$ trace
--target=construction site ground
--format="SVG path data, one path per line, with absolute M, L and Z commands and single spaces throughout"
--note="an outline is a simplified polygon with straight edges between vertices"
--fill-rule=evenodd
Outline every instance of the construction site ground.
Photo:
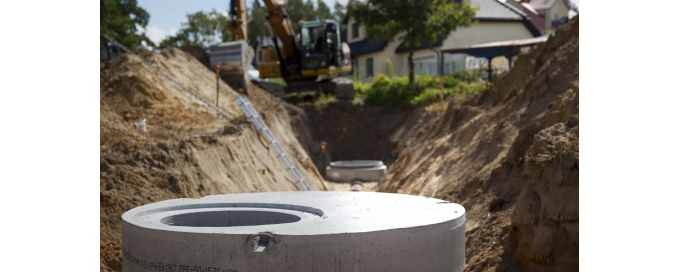
M 578 243 L 579 217 L 579 34 L 577 16 L 559 29 L 547 42 L 534 46 L 530 52 L 519 56 L 513 68 L 496 79 L 492 86 L 464 101 L 448 97 L 446 110 L 427 111 L 423 108 L 366 107 L 345 102 L 288 104 L 253 85 L 249 86 L 247 95 L 233 90 L 220 80 L 219 108 L 235 119 L 230 121 L 145 65 L 135 56 L 125 53 L 100 66 L 100 271 L 121 271 L 121 215 L 131 208 L 167 199 L 182 198 L 199 198 L 205 195 L 298 190 L 233 100 L 240 95 L 247 96 L 314 190 L 350 190 L 350 184 L 324 181 L 324 165 L 337 160 L 382 160 L 388 167 L 387 173 L 380 181 L 364 183 L 362 190 L 434 197 L 461 204 L 466 208 L 466 271 L 578 271 Z M 170 48 L 156 53 L 140 49 L 135 52 L 211 103 L 216 103 L 216 75 L 198 60 L 182 50 Z M 146 119 L 148 132 L 143 132 L 131 123 Z M 324 153 L 321 148 L 321 141 L 328 143 Z

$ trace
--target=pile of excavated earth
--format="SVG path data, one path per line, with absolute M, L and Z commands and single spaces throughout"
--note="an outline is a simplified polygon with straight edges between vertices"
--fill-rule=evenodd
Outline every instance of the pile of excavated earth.
M 578 271 L 578 237 L 579 121 L 578 16 L 562 27 L 544 43 L 534 46 L 530 52 L 519 56 L 513 69 L 499 77 L 491 87 L 466 100 L 447 99 L 447 109 L 438 112 L 393 108 L 363 107 L 345 102 L 291 105 L 250 84 L 247 95 L 236 92 L 220 81 L 219 107 L 235 119 L 230 121 L 145 65 L 135 56 L 124 54 L 102 65 L 100 69 L 100 255 L 101 271 L 121 271 L 121 215 L 129 209 L 161 200 L 186 197 L 195 198 L 216 194 L 298 190 L 233 100 L 240 95 L 247 96 L 315 190 L 335 189 L 346 190 L 350 187 L 323 182 L 324 165 L 332 161 L 363 159 L 381 160 L 389 167 L 386 176 L 366 190 L 434 197 L 461 204 L 466 208 L 466 271 Z M 170 48 L 157 53 L 139 49 L 136 53 L 215 105 L 215 74 L 194 57 L 201 54 Z M 147 120 L 147 132 L 143 132 L 131 123 Z M 328 142 L 324 154 L 321 148 L 321 141 Z
M 234 100 L 240 95 L 220 80 L 219 107 L 235 119 L 230 121 L 146 65 L 134 55 L 124 54 L 100 66 L 100 265 L 102 271 L 121 271 L 121 215 L 129 209 L 162 200 L 178 198 L 195 198 L 216 194 L 298 190 L 291 178 L 284 172 L 276 158 L 257 134 L 254 127 L 245 117 Z M 310 143 L 307 132 L 293 129 L 304 112 L 251 85 L 248 98 L 315 191 L 325 189 L 322 179 L 298 138 Z M 157 53 L 139 49 L 136 53 L 211 103 L 216 104 L 216 75 L 192 56 L 176 48 L 170 48 Z M 146 132 L 132 125 L 146 119 Z
M 399 130 L 405 147 L 378 185 L 377 191 L 410 194 L 443 199 L 463 205 L 466 209 L 466 271 L 578 271 L 579 192 L 579 39 L 578 16 L 561 28 L 544 43 L 534 46 L 530 52 L 519 56 L 513 69 L 499 77 L 490 88 L 465 101 L 449 99 L 445 113 L 423 113 L 414 126 Z

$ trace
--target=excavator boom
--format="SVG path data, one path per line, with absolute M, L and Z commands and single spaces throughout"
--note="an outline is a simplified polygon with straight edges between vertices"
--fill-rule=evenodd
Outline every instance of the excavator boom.
M 333 20 L 321 19 L 317 21 L 297 22 L 298 28 L 294 25 L 285 5 L 285 0 L 263 0 L 270 32 L 274 41 L 271 47 L 261 48 L 262 56 L 258 62 L 259 78 L 272 78 L 281 77 L 288 83 L 284 92 L 276 91 L 264 88 L 273 93 L 298 93 L 308 91 L 319 91 L 335 93 L 339 98 L 350 100 L 354 97 L 353 81 L 343 78 L 325 79 L 317 82 L 318 77 L 349 72 L 351 68 L 349 47 L 340 40 L 340 25 Z M 213 70 L 220 64 L 220 75 L 231 87 L 246 89 L 246 83 L 249 79 L 247 71 L 254 56 L 253 49 L 248 46 L 247 33 L 247 12 L 245 0 L 230 0 L 230 20 L 229 27 L 231 31 L 233 41 L 219 44 L 211 48 L 210 56 L 211 66 Z
M 231 33 L 232 41 L 236 41 L 247 40 L 248 37 L 247 32 L 247 17 L 246 0 L 232 0 L 230 6 L 230 10 L 229 12 L 231 19 L 229 23 L 229 28 Z
M 267 20 L 271 28 L 276 35 L 276 36 L 280 38 L 283 46 L 281 53 L 282 57 L 289 60 L 299 58 L 299 41 L 295 34 L 295 30 L 292 23 L 289 15 L 285 7 L 285 1 L 281 0 L 279 1 L 263 0 L 267 14 Z

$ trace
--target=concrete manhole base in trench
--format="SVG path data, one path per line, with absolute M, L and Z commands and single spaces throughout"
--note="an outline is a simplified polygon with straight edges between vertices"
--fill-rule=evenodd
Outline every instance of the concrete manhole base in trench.
M 460 205 L 437 199 L 397 194 L 359 192 L 271 192 L 209 196 L 198 199 L 178 199 L 163 201 L 134 208 L 123 214 L 123 271 L 199 271 L 203 272 L 256 271 L 463 271 L 465 258 L 465 209 Z
M 355 160 L 353 161 L 341 161 L 331 162 L 330 166 L 326 167 L 326 178 L 333 181 L 340 182 L 351 182 L 356 180 L 364 182 L 371 181 L 378 181 L 386 172 L 387 168 L 381 161 L 373 160 Z

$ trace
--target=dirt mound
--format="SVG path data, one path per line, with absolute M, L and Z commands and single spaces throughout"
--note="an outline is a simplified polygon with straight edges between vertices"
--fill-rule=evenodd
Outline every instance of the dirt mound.
M 568 122 L 556 124 L 543 130 L 534 136 L 534 140 L 523 160 L 526 166 L 511 169 L 515 172 L 505 176 L 515 177 L 504 182 L 521 183 L 522 189 L 511 217 L 511 227 L 509 235 L 508 251 L 517 261 L 518 265 L 528 271 L 536 271 L 555 270 L 562 268 L 573 270 L 578 270 L 578 203 L 579 198 L 578 185 L 579 152 L 578 145 L 578 122 L 573 119 Z M 516 173 L 521 173 L 521 178 L 517 177 Z
M 465 101 L 450 99 L 445 113 L 424 113 L 412 128 L 404 130 L 404 149 L 377 186 L 379 191 L 404 193 L 444 199 L 464 205 L 466 209 L 466 271 L 567 271 L 578 270 L 578 177 L 579 43 L 578 16 L 557 31 L 546 43 L 535 46 L 529 53 L 519 56 L 513 69 L 496 80 L 494 86 Z
M 220 81 L 220 108 L 235 119 L 230 122 L 176 85 L 160 75 L 130 54 L 123 54 L 100 66 L 100 262 L 102 271 L 121 271 L 121 215 L 126 211 L 137 206 L 168 199 L 187 197 L 194 198 L 215 194 L 298 190 L 291 179 L 282 171 L 282 167 L 260 138 L 234 101 L 239 94 Z M 289 112 L 295 113 L 295 108 L 251 85 L 248 97 L 289 155 L 294 158 L 299 157 L 295 162 L 314 190 L 325 190 L 322 180 L 306 152 L 294 135 Z M 174 47 L 155 53 L 140 49 L 136 52 L 188 88 L 215 104 L 215 75 L 192 56 Z M 130 123 L 147 119 L 147 133 L 143 132 Z
M 209 69 L 210 69 L 210 60 L 209 56 L 204 49 L 198 46 L 186 46 L 186 47 L 182 49 L 185 53 L 186 52 L 195 58 Z

